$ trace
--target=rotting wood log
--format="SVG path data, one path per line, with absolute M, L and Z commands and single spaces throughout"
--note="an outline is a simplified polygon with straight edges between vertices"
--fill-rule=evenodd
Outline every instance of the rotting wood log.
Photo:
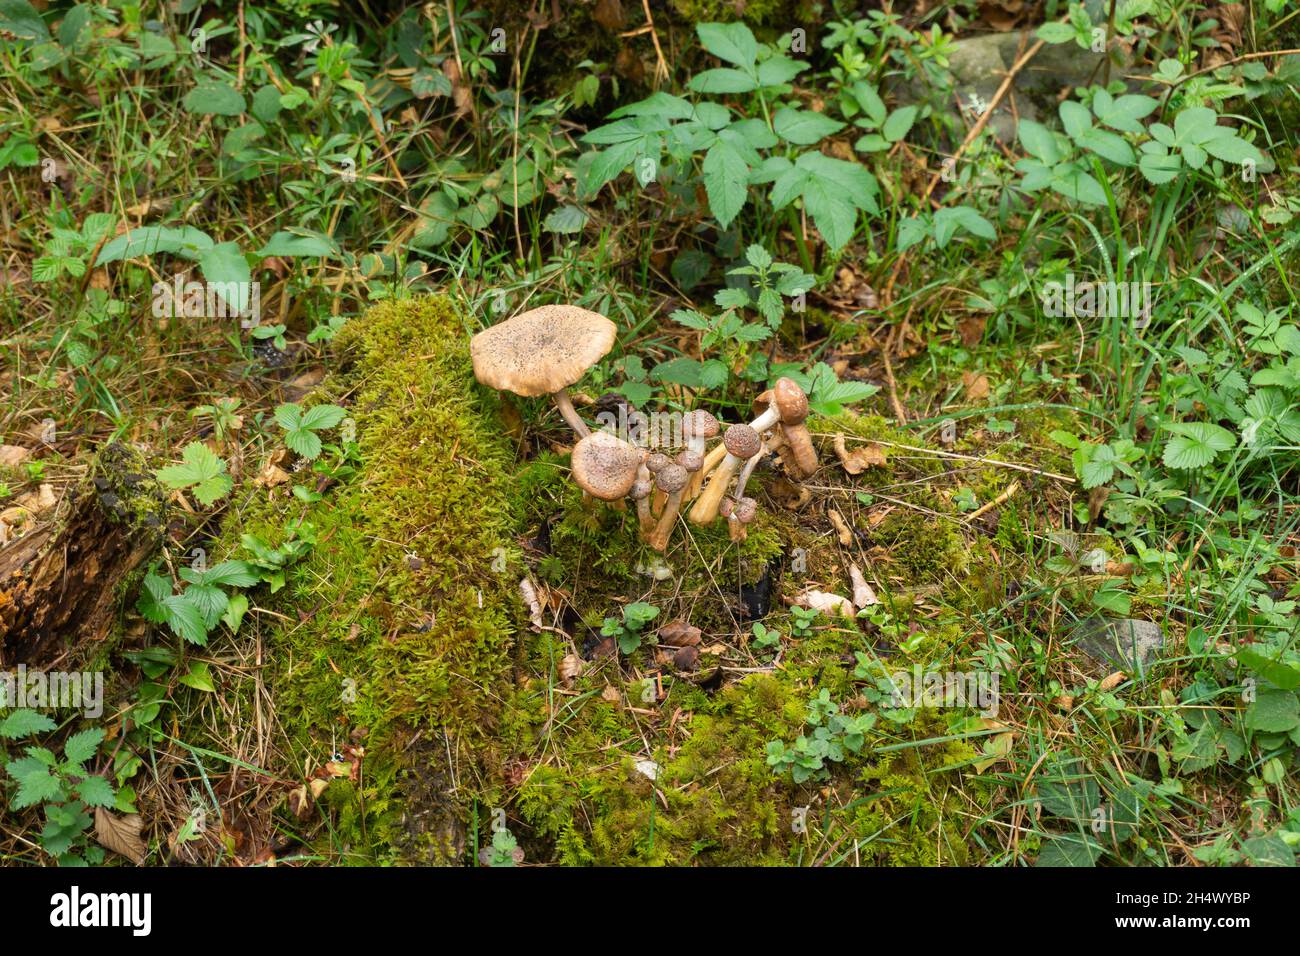
M 0 549 L 0 666 L 44 667 L 70 653 L 77 659 L 86 659 L 111 632 L 124 584 L 161 543 L 167 525 L 167 496 L 139 451 L 116 441 L 98 453 L 89 473 L 50 518 Z

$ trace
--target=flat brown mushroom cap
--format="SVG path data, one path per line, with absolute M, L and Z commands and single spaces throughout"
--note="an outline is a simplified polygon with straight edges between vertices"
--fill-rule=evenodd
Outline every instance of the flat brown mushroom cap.
M 772 389 L 782 423 L 786 425 L 796 425 L 801 423 L 808 417 L 809 407 L 807 395 L 798 384 L 788 377 L 781 377 L 774 385 Z
M 550 394 L 574 384 L 613 347 L 616 337 L 616 326 L 611 320 L 595 312 L 571 305 L 546 305 L 523 313 L 479 332 L 471 338 L 470 353 L 476 377 L 481 384 L 527 397 Z
M 602 500 L 613 501 L 624 497 L 632 490 L 643 455 L 641 450 L 606 431 L 595 431 L 578 442 L 573 449 L 571 463 L 574 481 L 586 492 Z

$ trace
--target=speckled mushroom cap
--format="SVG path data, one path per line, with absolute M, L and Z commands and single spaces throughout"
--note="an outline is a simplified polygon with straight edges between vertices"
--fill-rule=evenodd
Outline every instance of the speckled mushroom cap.
M 703 465 L 704 457 L 700 452 L 689 449 L 686 449 L 679 453 L 675 462 L 690 472 L 698 471 Z
M 670 494 L 675 494 L 683 489 L 690 479 L 690 473 L 680 465 L 670 463 L 660 470 L 656 477 L 657 484 L 660 490 Z
M 471 338 L 470 352 L 476 378 L 484 385 L 528 397 L 550 394 L 574 384 L 613 347 L 616 336 L 616 324 L 600 314 L 572 305 L 546 305 L 523 313 L 479 332 Z
M 719 423 L 715 416 L 704 410 L 698 409 L 688 413 L 683 417 L 682 428 L 684 437 L 689 438 L 694 437 L 711 438 L 717 435 L 720 429 Z
M 573 449 L 571 461 L 573 479 L 584 491 L 601 500 L 613 501 L 625 497 L 633 487 L 643 456 L 642 451 L 606 431 L 595 431 L 578 442 Z
M 652 474 L 656 474 L 671 462 L 667 455 L 659 452 L 649 454 L 645 462 L 647 468 Z
M 758 505 L 756 499 L 749 497 L 743 497 L 735 504 L 734 513 L 737 519 L 742 523 L 750 523 L 756 515 Z
M 729 426 L 723 436 L 723 443 L 728 453 L 739 459 L 749 459 L 760 451 L 762 443 L 761 436 L 749 425 L 737 423 Z

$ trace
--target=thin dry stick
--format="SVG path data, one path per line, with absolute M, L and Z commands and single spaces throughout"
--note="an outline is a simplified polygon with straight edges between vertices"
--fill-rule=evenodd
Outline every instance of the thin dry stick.
M 971 522 L 992 510 L 1002 505 L 1017 493 L 1020 489 L 1020 484 L 1018 480 L 1012 482 L 1005 491 L 1000 494 L 997 498 L 980 507 L 966 518 L 967 523 Z
M 647 27 L 651 36 L 657 59 L 656 72 L 662 80 L 667 80 L 671 75 L 659 42 L 648 0 L 642 0 L 642 4 L 647 20 Z

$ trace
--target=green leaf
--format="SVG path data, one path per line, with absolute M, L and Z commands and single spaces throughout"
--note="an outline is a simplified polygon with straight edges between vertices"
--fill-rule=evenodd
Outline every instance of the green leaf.
M 64 755 L 66 760 L 73 764 L 81 764 L 93 756 L 104 738 L 106 732 L 101 728 L 93 728 L 71 735 L 64 745 Z
M 50 718 L 31 709 L 23 708 L 13 710 L 0 721 L 0 739 L 14 739 L 53 730 L 57 725 Z M 14 701 L 2 701 L 0 707 L 8 708 L 13 705 Z
M 1050 44 L 1058 44 L 1068 42 L 1076 38 L 1076 30 L 1071 24 L 1053 21 L 1041 25 L 1036 32 L 1036 37 Z
M 687 86 L 693 91 L 704 94 L 719 95 L 737 94 L 751 92 L 758 88 L 757 79 L 739 70 L 724 68 L 701 71 L 690 78 Z
M 1237 441 L 1236 436 L 1225 428 L 1209 422 L 1173 424 L 1166 427 L 1175 434 L 1164 450 L 1163 461 L 1167 467 L 1183 470 L 1201 469 L 1211 463 L 1219 453 L 1233 448 Z
M 707 51 L 720 59 L 743 68 L 752 68 L 757 60 L 758 45 L 751 31 L 741 22 L 727 24 L 717 23 L 699 23 L 696 27 L 696 31 L 702 45 Z
M 116 795 L 113 787 L 106 779 L 98 775 L 94 775 L 87 778 L 76 785 L 76 792 L 82 802 L 91 807 L 112 807 L 116 800 Z
M 903 107 L 891 113 L 881 128 L 881 135 L 892 144 L 903 139 L 911 129 L 914 124 L 919 108 L 914 105 Z
M 543 223 L 545 229 L 549 232 L 556 234 L 571 234 L 580 233 L 588 220 L 587 213 L 579 206 L 570 203 L 558 207 L 548 214 Z
M 184 685 L 203 692 L 215 693 L 215 686 L 212 680 L 208 664 L 204 662 L 193 662 L 187 673 L 179 678 L 179 682 Z
M 1054 134 L 1046 126 L 1031 120 L 1021 119 L 1018 125 L 1018 137 L 1026 152 L 1050 166 L 1055 165 L 1061 158 Z
M 235 242 L 223 242 L 204 250 L 199 254 L 198 262 L 205 279 L 216 294 L 234 311 L 241 314 L 248 309 L 251 290 L 251 269 Z
M 206 620 L 200 607 L 188 598 L 186 594 L 169 596 L 163 603 L 168 611 L 168 626 L 176 635 L 189 642 L 198 645 L 206 644 L 208 632 Z
M 175 254 L 191 260 L 199 258 L 200 253 L 214 245 L 213 240 L 205 233 L 193 227 L 146 226 L 133 229 L 105 244 L 96 260 L 97 267 L 112 262 L 160 253 Z
M 328 404 L 321 404 L 310 408 L 301 418 L 300 427 L 315 430 L 326 430 L 337 426 L 346 415 L 345 409 L 336 405 Z
M 702 166 L 703 178 L 711 212 L 723 228 L 728 227 L 743 207 L 747 196 L 747 181 L 749 166 L 735 148 L 723 140 L 718 140 L 706 153 Z
M 25 0 L 0 0 L 0 31 L 13 34 L 19 40 L 47 42 L 51 39 L 49 32 L 39 12 Z
M 306 429 L 297 429 L 286 433 L 285 438 L 286 445 L 297 454 L 306 459 L 313 460 L 318 457 L 322 450 L 322 441 L 313 431 Z
M 186 94 L 182 101 L 182 106 L 189 112 L 204 115 L 238 116 L 246 110 L 245 98 L 232 86 L 224 83 L 201 83 Z
M 233 633 L 237 633 L 249 606 L 248 598 L 243 593 L 236 593 L 230 596 L 222 620 Z
M 1263 689 L 1258 691 L 1256 700 L 1248 706 L 1244 716 L 1245 726 L 1252 730 L 1265 733 L 1283 733 L 1300 726 L 1300 704 L 1294 692 L 1279 690 Z
M 1241 648 L 1235 652 L 1238 662 L 1282 690 L 1290 691 L 1300 687 L 1300 669 L 1265 656 L 1249 648 Z M 4 732 L 0 730 L 0 737 Z
M 19 786 L 10 803 L 11 808 L 17 810 L 60 797 L 62 793 L 62 781 L 56 776 L 51 774 L 49 766 L 38 759 L 29 756 L 9 762 L 5 768 L 6 773 L 17 782 Z
M 773 127 L 778 135 L 788 142 L 798 145 L 812 145 L 844 128 L 845 124 L 819 113 L 810 110 L 794 109 L 783 107 L 774 114 Z
M 304 230 L 295 232 L 281 230 L 274 233 L 268 241 L 256 254 L 263 258 L 274 256 L 282 258 L 295 257 L 325 257 L 338 255 L 338 246 L 330 237 Z
M 196 498 L 204 505 L 209 505 L 229 493 L 234 484 L 226 471 L 226 463 L 200 442 L 193 442 L 184 449 L 182 454 L 183 464 L 164 468 L 157 472 L 157 479 L 168 487 L 181 490 L 191 488 Z

